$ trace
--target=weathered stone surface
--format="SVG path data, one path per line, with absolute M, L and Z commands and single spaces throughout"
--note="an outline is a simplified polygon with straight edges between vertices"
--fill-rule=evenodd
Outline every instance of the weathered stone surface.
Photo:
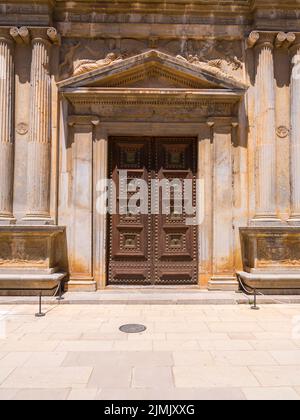
M 300 265 L 300 180 L 300 101 L 300 43 L 299 3 L 295 0 L 278 1 L 254 0 L 220 2 L 206 0 L 151 2 L 147 0 L 113 2 L 109 0 L 74 2 L 49 0 L 23 1 L 5 0 L 0 6 L 0 223 L 7 226 L 16 223 L 17 231 L 0 231 L 0 270 L 9 270 L 12 276 L 18 275 L 19 270 L 50 270 L 57 266 L 69 274 L 69 290 L 92 290 L 105 288 L 107 284 L 107 260 L 109 254 L 107 218 L 97 212 L 98 195 L 97 182 L 108 175 L 110 142 L 112 136 L 189 137 L 198 138 L 198 178 L 204 180 L 205 197 L 203 222 L 199 228 L 197 250 L 199 287 L 217 290 L 237 288 L 236 273 L 244 268 L 249 275 L 286 276 L 274 280 L 283 287 L 289 275 L 297 276 Z M 53 264 L 53 247 L 35 229 L 49 224 L 66 227 L 66 240 L 59 233 L 56 240 L 63 257 Z M 242 231 L 242 253 L 239 230 L 250 225 L 257 226 L 262 230 Z
M 0 226 L 0 293 L 19 294 L 23 289 L 47 290 L 54 290 L 65 276 L 65 273 L 61 270 L 64 265 L 64 252 L 63 245 L 64 243 L 65 229 L 55 226 L 28 227 L 8 226 Z M 34 290 L 30 291 L 34 294 Z
M 14 105 L 13 101 L 14 89 L 13 85 L 14 77 L 14 61 L 13 56 L 14 46 L 14 42 L 10 34 L 10 28 L 0 28 L 0 95 L 1 101 L 0 124 L 0 221 L 12 221 L 13 217 L 13 172 L 14 150 L 13 119 L 13 109 Z

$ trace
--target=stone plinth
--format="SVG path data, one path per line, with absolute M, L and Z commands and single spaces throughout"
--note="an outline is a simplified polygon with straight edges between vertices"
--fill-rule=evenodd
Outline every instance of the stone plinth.
M 262 228 L 259 227 L 255 228 L 244 228 L 240 229 L 242 248 L 244 272 L 238 273 L 244 281 L 246 285 L 252 288 L 268 290 L 273 292 L 284 289 L 287 291 L 293 289 L 298 289 L 300 294 L 300 228 L 292 227 L 282 227 Z
M 64 241 L 65 229 L 61 227 L 47 226 L 38 227 L 20 226 L 9 226 L 5 227 L 0 227 L 0 294 L 9 294 L 24 295 L 35 294 L 41 290 L 53 294 L 59 283 L 66 276 L 62 269 L 64 253 L 63 245 Z

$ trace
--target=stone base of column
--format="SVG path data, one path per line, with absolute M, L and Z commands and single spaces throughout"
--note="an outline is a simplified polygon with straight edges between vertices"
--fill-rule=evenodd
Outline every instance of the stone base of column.
M 250 222 L 250 226 L 253 227 L 258 227 L 271 226 L 269 227 L 276 226 L 281 226 L 286 225 L 286 222 L 282 221 L 282 220 L 274 216 L 275 217 L 269 216 L 255 216 Z
M 40 226 L 55 225 L 55 221 L 50 217 L 36 217 L 26 216 L 26 217 L 22 219 L 22 224 L 28 226 Z
M 299 227 L 300 225 L 300 215 L 295 215 L 291 216 L 287 222 L 290 226 L 294 226 Z
M 16 219 L 13 217 L 1 217 L 0 215 L 0 226 L 2 226 L 15 225 L 16 223 Z
M 239 284 L 236 277 L 232 276 L 216 276 L 212 277 L 208 284 L 208 290 L 213 291 L 238 291 L 239 289 Z

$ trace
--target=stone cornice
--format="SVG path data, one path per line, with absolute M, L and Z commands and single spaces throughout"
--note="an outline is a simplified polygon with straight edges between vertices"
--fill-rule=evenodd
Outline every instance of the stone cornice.
M 4 0 L 0 6 L 0 17 L 9 17 L 15 15 L 20 15 L 22 23 L 29 23 L 31 18 L 34 23 L 40 14 L 42 20 L 46 22 L 48 14 L 49 24 L 52 19 L 52 12 L 58 16 L 62 13 L 80 15 L 87 14 L 122 14 L 126 13 L 137 14 L 143 14 L 180 15 L 184 16 L 193 15 L 209 15 L 214 14 L 221 17 L 222 15 L 228 18 L 242 15 L 246 16 L 261 10 L 269 9 L 278 10 L 297 10 L 299 7 L 297 0 L 204 0 L 141 0 L 134 2 L 127 0 L 75 0 L 71 2 L 67 0 Z M 26 13 L 22 12 L 22 7 L 26 9 Z M 32 15 L 30 18 L 30 8 L 32 8 Z
M 232 92 L 212 91 L 183 91 L 174 89 L 169 91 L 162 91 L 158 89 L 148 90 L 142 91 L 138 90 L 119 89 L 115 90 L 103 89 L 85 89 L 81 91 L 67 91 L 62 94 L 68 101 L 74 105 L 98 105 L 111 107 L 112 106 L 153 106 L 157 107 L 161 106 L 174 107 L 190 106 L 198 108 L 205 107 L 218 107 L 227 106 L 231 107 L 239 102 L 242 97 Z
M 251 12 L 261 8 L 291 9 L 299 7 L 297 0 L 212 0 L 168 0 L 164 1 L 160 0 L 140 0 L 136 3 L 129 0 L 120 0 L 116 1 L 108 0 L 75 0 L 71 3 L 66 0 L 56 0 L 56 9 L 61 9 L 70 10 L 74 9 L 74 4 L 76 8 L 86 12 L 93 9 L 94 11 L 98 9 L 104 12 L 111 13 L 122 13 L 130 11 L 132 13 L 167 13 L 174 12 L 172 13 L 206 12 L 204 11 L 232 14 L 244 12 Z
M 70 78 L 58 83 L 59 88 L 62 90 L 68 88 L 82 88 L 102 82 L 108 78 L 111 80 L 117 77 L 126 77 L 129 71 L 133 71 L 140 68 L 149 66 L 157 68 L 166 68 L 171 73 L 186 79 L 196 82 L 200 82 L 209 88 L 229 89 L 235 91 L 239 90 L 246 91 L 248 86 L 225 73 L 218 70 L 204 63 L 191 63 L 183 57 L 174 57 L 156 50 L 152 50 L 127 59 L 115 60 L 110 65 L 100 66 L 95 69 Z
M 74 11 L 74 8 L 85 13 L 92 11 L 97 11 L 100 13 L 136 13 L 140 14 L 147 13 L 154 13 L 165 14 L 174 13 L 178 14 L 189 13 L 210 12 L 214 11 L 220 13 L 233 14 L 250 11 L 251 0 L 213 0 L 209 1 L 197 0 L 170 0 L 166 1 L 158 0 L 141 0 L 137 2 L 133 2 L 129 0 L 121 0 L 117 1 L 107 0 L 102 0 L 98 1 L 92 0 L 76 0 L 71 3 L 67 1 L 56 1 L 56 10 L 62 11 L 63 10 L 71 12 Z

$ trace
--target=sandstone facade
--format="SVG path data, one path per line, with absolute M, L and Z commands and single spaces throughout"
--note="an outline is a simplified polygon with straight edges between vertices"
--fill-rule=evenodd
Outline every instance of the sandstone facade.
M 0 288 L 20 288 L 19 269 L 30 284 L 32 271 L 44 278 L 67 273 L 67 289 L 92 291 L 105 288 L 109 283 L 109 261 L 111 254 L 112 231 L 106 217 L 96 212 L 99 196 L 97 181 L 109 175 L 111 138 L 165 137 L 197 139 L 197 177 L 204 180 L 205 196 L 204 222 L 198 227 L 196 247 L 192 255 L 198 266 L 198 283 L 201 288 L 225 290 L 238 288 L 236 272 L 250 285 L 263 288 L 297 289 L 300 284 L 300 79 L 300 6 L 297 0 L 179 1 L 141 0 L 135 3 L 125 0 L 80 1 L 46 0 L 30 1 L 4 0 L 0 8 Z

